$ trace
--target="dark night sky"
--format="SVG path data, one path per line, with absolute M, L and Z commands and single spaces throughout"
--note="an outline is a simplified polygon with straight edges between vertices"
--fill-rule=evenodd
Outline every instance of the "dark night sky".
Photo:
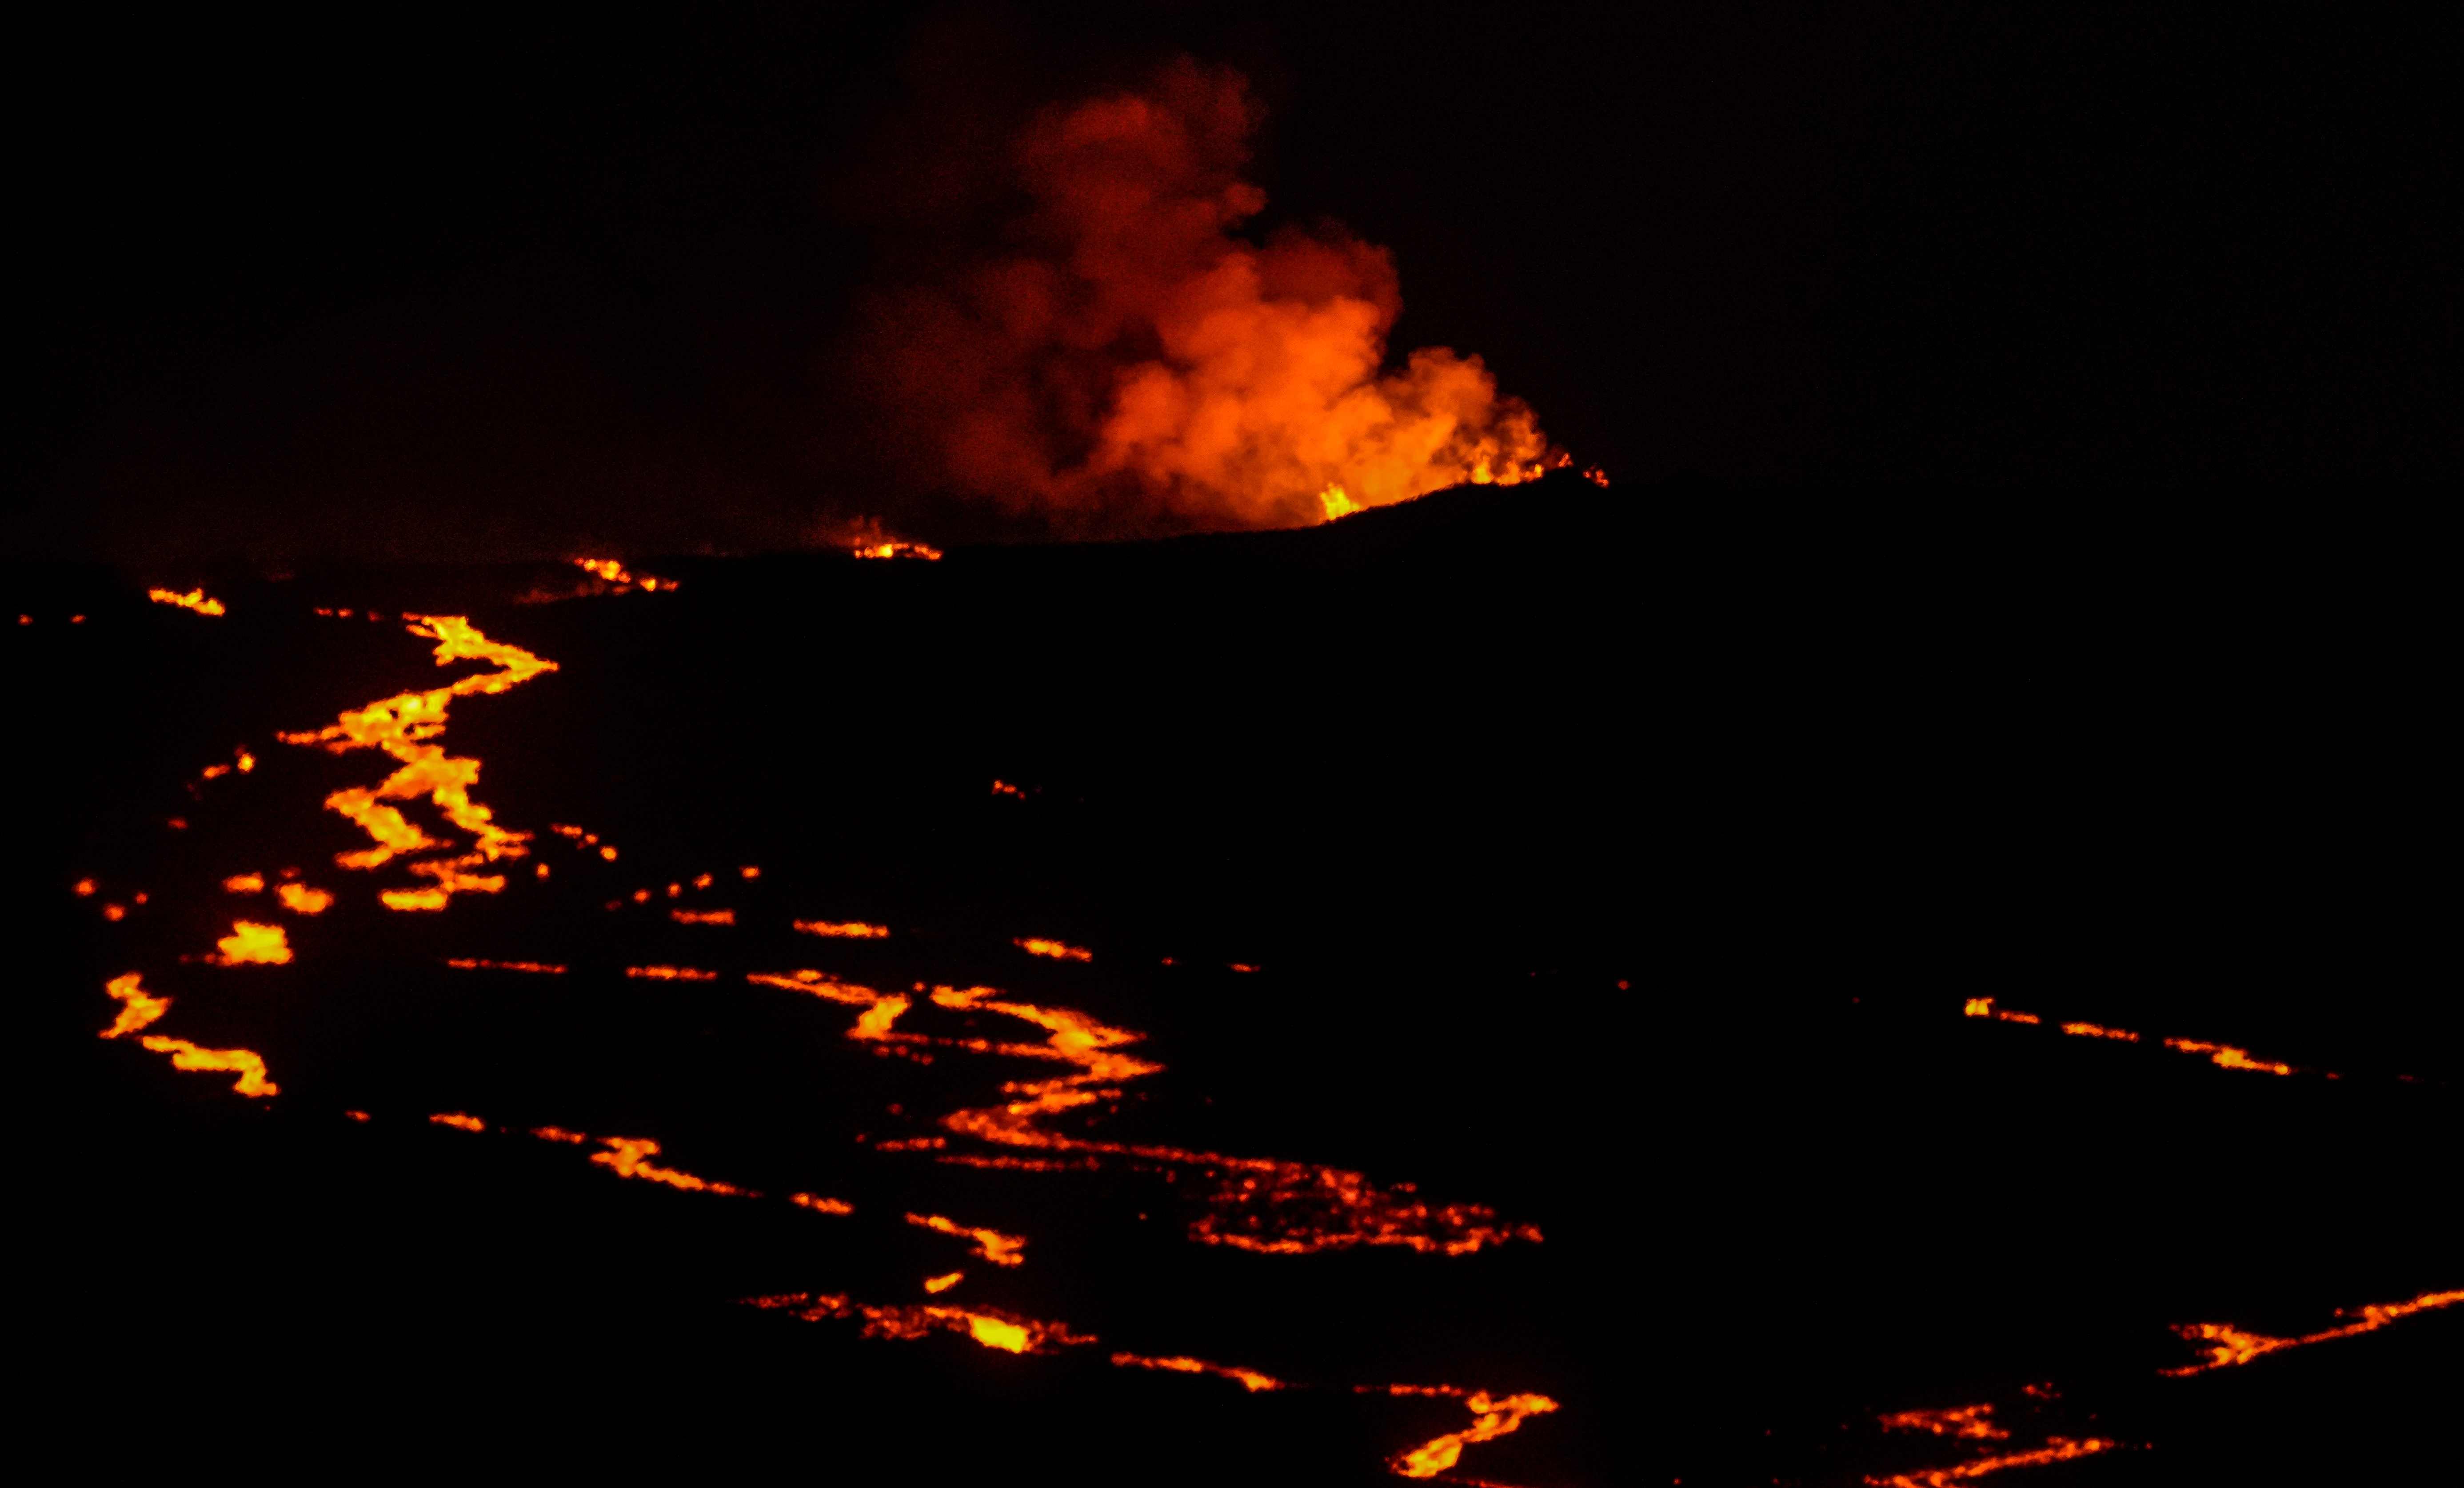
M 231 555 L 558 553 L 584 541 L 633 550 L 797 545 L 824 516 L 877 509 L 826 392 L 849 299 L 876 269 L 858 182 L 922 48 L 987 55 L 986 104 L 1064 95 L 1179 49 L 1245 69 L 1271 110 L 1256 171 L 1273 200 L 1259 227 L 1332 216 L 1397 254 L 1406 308 L 1393 343 L 1479 352 L 1565 447 L 1627 482 L 1694 472 L 1735 486 L 1834 488 L 1917 481 L 1989 487 L 2114 488 L 2452 483 L 2463 476 L 2459 216 L 2452 175 L 2457 21 L 2337 11 L 1970 8 L 1237 6 L 1186 3 L 1019 12 L 792 7 L 496 13 L 422 6 L 303 21 L 78 11 L 19 34 L 20 354 L 5 550 L 158 563 Z

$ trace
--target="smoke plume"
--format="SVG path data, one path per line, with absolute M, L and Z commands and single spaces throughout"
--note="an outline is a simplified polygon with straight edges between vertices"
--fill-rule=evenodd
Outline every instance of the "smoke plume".
M 1413 351 L 1399 371 L 1386 369 L 1387 335 L 1402 306 L 1391 255 L 1336 228 L 1282 228 L 1259 245 L 1238 233 L 1266 205 L 1264 191 L 1243 177 L 1261 113 L 1242 74 L 1182 58 L 1137 86 L 1038 109 L 1000 139 L 993 162 L 1002 201 L 971 247 L 909 255 L 928 267 L 866 300 L 857 335 L 858 393 L 921 480 L 973 507 L 1061 536 L 1299 525 L 1466 481 L 1512 482 L 1535 476 L 1551 454 L 1530 409 L 1500 393 L 1480 360 L 1439 347 Z M 948 190 L 949 172 L 926 168 L 899 190 Z

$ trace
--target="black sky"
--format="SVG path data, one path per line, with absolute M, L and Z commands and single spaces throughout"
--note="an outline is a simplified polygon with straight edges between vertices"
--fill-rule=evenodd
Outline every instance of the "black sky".
M 1636 483 L 1693 471 L 1728 485 L 1831 489 L 1907 482 L 2056 489 L 2451 483 L 2464 477 L 2454 180 L 2454 14 L 2116 8 L 1233 6 L 1194 3 L 1015 11 L 764 6 L 495 12 L 422 6 L 303 20 L 79 11 L 19 33 L 20 352 L 6 549 L 153 563 L 228 556 L 559 554 L 586 542 L 635 551 L 798 545 L 834 519 L 877 508 L 828 399 L 831 349 L 878 246 L 865 232 L 861 165 L 911 100 L 918 56 L 976 56 L 996 103 L 1097 84 L 1177 49 L 1244 68 L 1271 110 L 1256 172 L 1273 200 L 1260 226 L 1331 216 L 1396 252 L 1406 307 L 1394 349 L 1435 344 L 1481 354 L 1565 447 Z

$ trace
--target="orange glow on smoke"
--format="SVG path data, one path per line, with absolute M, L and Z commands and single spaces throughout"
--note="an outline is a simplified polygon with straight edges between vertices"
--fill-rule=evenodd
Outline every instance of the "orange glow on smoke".
M 233 923 L 233 933 L 217 941 L 218 954 L 204 958 L 211 964 L 228 966 L 251 964 L 282 965 L 294 959 L 284 928 L 279 925 L 238 921 Z
M 684 1190 L 758 1196 L 738 1188 L 653 1164 L 649 1160 L 660 1153 L 660 1144 L 648 1139 L 602 1138 L 600 1143 L 610 1150 L 591 1155 L 590 1162 L 611 1168 L 621 1177 L 656 1182 Z
M 1381 506 L 1461 482 L 1515 483 L 1540 475 L 1551 452 L 1529 409 L 1500 394 L 1483 363 L 1441 347 L 1412 351 L 1401 372 L 1387 373 L 1387 336 L 1403 304 L 1390 254 L 1332 227 L 1281 230 L 1260 247 L 1234 234 L 1265 206 L 1265 193 L 1243 176 L 1261 111 L 1240 73 L 1180 60 L 1141 87 L 1046 110 L 1027 125 L 1011 155 L 1028 210 L 1008 228 L 1002 251 L 871 300 L 864 344 L 886 433 L 933 459 L 936 481 L 1080 534 L 1180 527 L 1294 527 L 1327 520 L 1331 489 L 1354 507 Z
M 145 1027 L 160 1019 L 171 1007 L 171 998 L 152 996 L 143 992 L 141 987 L 141 972 L 131 972 L 110 980 L 106 985 L 106 993 L 122 1005 L 112 1025 L 99 1033 L 101 1038 L 115 1038 Z
M 232 1072 L 240 1077 L 232 1088 L 236 1093 L 253 1097 L 271 1097 L 279 1093 L 279 1088 L 268 1078 L 267 1067 L 259 1055 L 245 1049 L 207 1050 L 187 1040 L 148 1035 L 141 1040 L 142 1046 L 151 1052 L 169 1055 L 175 1069 L 195 1072 Z
M 732 908 L 700 912 L 682 910 L 671 910 L 671 918 L 677 922 L 687 924 L 735 925 L 736 922 L 735 914 Z
M 1136 1367 L 1176 1372 L 1210 1374 L 1237 1381 L 1251 1392 L 1278 1390 L 1287 1388 L 1284 1382 L 1256 1370 L 1216 1365 L 1186 1356 L 1154 1357 L 1123 1352 L 1111 1355 L 1111 1362 L 1117 1366 Z
M 155 603 L 166 604 L 187 609 L 203 615 L 219 616 L 226 612 L 225 608 L 219 601 L 207 597 L 201 588 L 183 594 L 163 589 L 148 589 L 148 598 Z
M 566 966 L 531 962 L 511 962 L 473 958 L 453 958 L 447 961 L 447 966 L 460 969 L 492 969 L 542 974 L 564 974 L 567 970 Z
M 1025 1237 L 1009 1235 L 990 1229 L 966 1227 L 940 1215 L 924 1215 L 911 1212 L 906 1215 L 908 1223 L 973 1241 L 979 1255 L 990 1263 L 1002 1266 L 1017 1266 L 1023 1263 L 1023 1248 L 1027 1243 Z
M 409 863 L 411 874 L 433 880 L 432 888 L 384 891 L 380 900 L 395 910 L 441 910 L 456 892 L 501 892 L 504 877 L 467 872 L 483 863 L 526 855 L 529 833 L 507 831 L 494 822 L 492 811 L 468 793 L 478 778 L 479 761 L 450 756 L 432 740 L 445 730 L 450 703 L 457 697 L 499 694 L 557 666 L 517 647 L 491 640 L 460 616 L 423 616 L 407 626 L 410 634 L 436 641 L 437 665 L 479 659 L 499 670 L 467 676 L 444 687 L 399 694 L 341 714 L 336 723 L 315 731 L 278 734 L 285 744 L 320 745 L 336 755 L 363 748 L 383 749 L 400 767 L 377 787 L 345 788 L 327 797 L 325 805 L 365 830 L 376 846 L 337 856 L 345 869 L 374 869 L 400 855 L 451 845 L 431 837 L 388 802 L 428 798 L 451 824 L 472 834 L 472 852 Z
M 329 892 L 297 883 L 283 883 L 277 887 L 277 897 L 285 908 L 299 914 L 312 916 L 321 913 L 332 904 L 334 896 Z
M 1879 1423 L 1885 1431 L 1924 1431 L 1935 1435 L 1982 1440 L 2006 1440 L 2011 1432 L 1994 1425 L 1991 1418 L 1994 1408 L 1990 1403 L 1949 1409 L 1907 1410 L 1880 1416 Z
M 709 982 L 717 980 L 717 972 L 693 968 L 666 966 L 626 966 L 626 975 L 630 978 L 697 982 Z
M 2206 1358 L 2198 1364 L 2159 1371 L 2168 1376 L 2181 1377 L 2245 1364 L 2267 1353 L 2372 1332 L 2406 1317 L 2464 1302 L 2464 1289 L 2422 1294 L 2408 1301 L 2366 1305 L 2357 1310 L 2339 1309 L 2337 1316 L 2356 1319 L 2348 1323 L 2295 1338 L 2277 1338 L 2239 1329 L 2228 1323 L 2176 1324 L 2175 1331 L 2186 1340 L 2202 1345 Z
M 801 932 L 828 938 L 861 939 L 887 938 L 891 932 L 886 926 L 860 922 L 794 921 L 792 928 Z
M 1388 1465 L 1397 1475 L 1411 1478 L 1429 1478 L 1455 1467 L 1465 1446 L 1493 1439 L 1517 1431 L 1528 1416 L 1557 1410 L 1558 1403 L 1543 1394 L 1527 1394 L 1494 1397 L 1484 1391 L 1464 1397 L 1464 1404 L 1476 1415 L 1473 1425 L 1463 1431 L 1443 1435 L 1397 1455 Z
M 1875 1488 L 1947 1488 L 1951 1484 L 2015 1468 L 2038 1466 L 2092 1455 L 2114 1449 L 2118 1444 L 2114 1439 L 2091 1437 L 2078 1440 L 2053 1436 L 2043 1448 L 1977 1458 L 1947 1468 L 1922 1470 L 1886 1477 L 1867 1477 L 1864 1481 Z
M 237 894 L 251 894 L 262 892 L 265 886 L 265 881 L 261 874 L 234 875 L 223 880 L 222 886 L 226 892 Z
M 1032 955 L 1049 958 L 1088 962 L 1092 960 L 1091 951 L 1071 945 L 1056 940 L 1037 938 L 1017 939 L 1013 943 Z
M 851 1303 L 847 1297 L 800 1293 L 745 1299 L 745 1304 L 768 1310 L 785 1310 L 808 1321 L 862 1317 L 864 1336 L 909 1340 L 924 1338 L 938 1330 L 962 1333 L 982 1346 L 1017 1354 L 1044 1352 L 1049 1344 L 1074 1345 L 1097 1343 L 1094 1337 L 1073 1333 L 1064 1323 L 1032 1320 L 996 1309 L 969 1309 L 935 1304 L 870 1306 Z

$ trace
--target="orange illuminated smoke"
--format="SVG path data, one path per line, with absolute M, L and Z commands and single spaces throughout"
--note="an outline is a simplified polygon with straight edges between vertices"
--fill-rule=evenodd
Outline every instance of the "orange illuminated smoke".
M 1073 534 L 1309 525 L 1340 509 L 1386 505 L 1457 483 L 1512 483 L 1534 477 L 1555 460 L 1531 411 L 1500 393 L 1483 363 L 1439 346 L 1413 351 L 1391 372 L 1387 338 L 1403 306 L 1391 255 L 1332 226 L 1283 228 L 1261 246 L 1235 234 L 1266 207 L 1266 193 L 1243 177 L 1262 110 L 1240 73 L 1182 59 L 1135 87 L 1057 105 L 1039 114 L 995 160 L 1010 163 L 1022 214 L 1004 229 L 997 255 L 945 255 L 947 267 L 863 305 L 860 348 L 883 437 L 921 455 L 930 482 Z
M 376 787 L 354 787 L 330 794 L 324 804 L 366 831 L 375 846 L 337 857 L 345 869 L 373 870 L 396 857 L 452 845 L 429 835 L 389 802 L 428 798 L 450 824 L 471 834 L 470 850 L 409 862 L 409 873 L 432 881 L 428 888 L 384 891 L 379 898 L 389 908 L 407 911 L 441 910 L 457 892 L 500 892 L 505 878 L 470 871 L 482 865 L 526 855 L 529 835 L 497 826 L 490 809 L 470 797 L 480 768 L 478 760 L 450 756 L 433 740 L 446 729 L 449 705 L 457 697 L 499 694 L 557 666 L 519 648 L 491 640 L 460 616 L 424 616 L 407 626 L 409 633 L 434 641 L 438 666 L 465 660 L 485 661 L 498 669 L 464 677 L 442 688 L 402 693 L 341 714 L 338 722 L 319 730 L 277 735 L 287 744 L 320 745 L 336 755 L 363 748 L 379 748 L 398 762 L 399 768 Z
M 2221 1323 L 2180 1324 L 2174 1329 L 2182 1338 L 2203 1346 L 2204 1360 L 2198 1364 L 2159 1371 L 2169 1376 L 2181 1377 L 2245 1364 L 2268 1353 L 2371 1332 L 2409 1316 L 2464 1302 L 2464 1289 L 2422 1294 L 2405 1302 L 2365 1305 L 2356 1310 L 2339 1310 L 2337 1316 L 2353 1318 L 2352 1321 L 2311 1334 L 2289 1338 L 2270 1337 Z
M 1048 958 L 1085 962 L 1092 961 L 1091 951 L 1057 940 L 1039 938 L 1017 939 L 1013 943 L 1032 955 Z
M 289 963 L 294 957 L 281 925 L 234 921 L 233 933 L 217 941 L 218 954 L 205 958 L 211 964 L 229 966 L 251 964 L 281 965 Z
M 1210 1374 L 1236 1381 L 1252 1392 L 1278 1390 L 1287 1388 L 1284 1382 L 1259 1371 L 1217 1365 L 1186 1356 L 1156 1357 L 1122 1352 L 1111 1355 L 1111 1362 L 1117 1366 L 1135 1367 L 1184 1373 Z
M 705 1179 L 649 1161 L 661 1151 L 659 1143 L 647 1139 L 622 1138 L 602 1138 L 600 1143 L 610 1150 L 593 1154 L 589 1161 L 613 1170 L 621 1177 L 656 1182 L 684 1190 L 754 1196 L 747 1190 L 727 1184 Z
M 861 922 L 829 922 L 828 921 L 793 921 L 793 928 L 801 932 L 824 937 L 848 939 L 872 939 L 887 938 L 891 932 L 886 926 Z
M 910 1212 L 906 1216 L 908 1223 L 973 1241 L 979 1256 L 991 1263 L 1002 1266 L 1018 1266 L 1023 1263 L 1023 1250 L 1027 1241 L 1024 1237 L 1009 1235 L 990 1229 L 966 1227 L 940 1215 L 924 1215 Z
M 1493 1439 L 1517 1431 L 1528 1416 L 1557 1410 L 1559 1404 L 1546 1395 L 1534 1394 L 1493 1396 L 1483 1390 L 1464 1397 L 1464 1405 L 1475 1414 L 1474 1424 L 1463 1431 L 1442 1435 L 1397 1455 L 1388 1465 L 1397 1475 L 1411 1478 L 1431 1478 L 1456 1466 L 1465 1446 Z
M 1885 1477 L 1866 1477 L 1864 1481 L 1875 1488 L 1943 1488 L 2012 1469 L 2047 1465 L 2075 1459 L 2113 1450 L 2118 1444 L 2114 1439 L 2094 1437 L 2077 1439 L 2051 1437 L 2043 1448 L 1979 1457 L 1946 1468 L 1921 1470 Z
M 218 616 L 225 614 L 225 607 L 218 601 L 208 597 L 200 588 L 184 594 L 164 589 L 152 589 L 148 590 L 148 598 L 156 603 L 177 606 L 204 615 Z

